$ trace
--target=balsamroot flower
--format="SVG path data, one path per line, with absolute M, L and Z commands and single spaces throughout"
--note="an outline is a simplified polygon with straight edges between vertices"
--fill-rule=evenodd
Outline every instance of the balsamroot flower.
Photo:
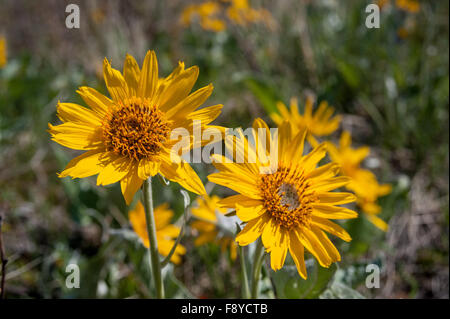
M 275 124 L 280 125 L 284 121 L 289 121 L 292 126 L 292 129 L 294 133 L 305 130 L 307 131 L 307 138 L 309 143 L 316 146 L 318 143 L 315 139 L 315 137 L 321 137 L 330 135 L 339 128 L 341 117 L 339 116 L 332 117 L 335 108 L 329 106 L 325 100 L 321 102 L 317 111 L 313 113 L 313 106 L 314 102 L 312 98 L 308 97 L 306 101 L 304 113 L 303 115 L 299 113 L 297 98 L 292 98 L 290 102 L 290 111 L 283 102 L 277 102 L 277 108 L 280 114 L 274 113 L 270 115 Z
M 127 204 L 130 204 L 136 191 L 140 188 L 144 180 L 159 173 L 168 179 L 197 194 L 204 194 L 205 190 L 201 181 L 192 168 L 177 154 L 170 149 L 177 141 L 171 139 L 171 131 L 176 128 L 185 128 L 189 133 L 192 141 L 193 122 L 197 120 L 201 121 L 201 129 L 205 129 L 221 113 L 222 104 L 198 109 L 212 93 L 213 88 L 211 84 L 190 93 L 197 79 L 199 73 L 197 65 L 186 69 L 183 62 L 166 78 L 158 79 L 158 66 L 155 52 L 149 51 L 146 55 L 141 70 L 133 56 L 127 55 L 124 63 L 123 74 L 112 68 L 108 60 L 104 59 L 103 70 L 106 86 L 112 98 L 108 98 L 92 88 L 82 86 L 77 92 L 90 108 L 71 103 L 57 103 L 57 113 L 63 124 L 59 125 L 48 125 L 53 140 L 62 145 L 74 149 L 87 152 L 71 160 L 59 177 L 81 178 L 98 174 L 97 185 L 107 185 L 120 181 L 122 192 Z M 187 148 L 194 147 L 191 141 Z
M 174 213 L 169 207 L 167 203 L 165 203 L 155 208 L 154 213 L 156 228 L 156 234 L 158 245 L 158 252 L 164 256 L 168 256 L 175 242 L 175 240 L 178 236 L 180 232 L 180 228 L 170 223 Z M 129 212 L 129 219 L 134 231 L 140 238 L 144 246 L 148 248 L 150 244 L 147 231 L 145 212 L 144 207 L 140 201 L 139 201 L 134 209 Z M 179 264 L 181 261 L 181 256 L 186 253 L 186 248 L 179 243 L 176 247 L 174 253 L 169 260 L 175 264 Z
M 223 223 L 227 222 L 228 218 L 223 215 L 227 213 L 227 209 L 218 205 L 220 198 L 215 195 L 209 196 L 205 195 L 196 199 L 197 207 L 191 208 L 192 215 L 197 219 L 191 223 L 191 227 L 197 230 L 199 233 L 194 242 L 197 247 L 206 243 L 216 243 L 220 246 L 222 251 L 225 251 L 228 247 L 230 251 L 230 258 L 235 261 L 237 254 L 237 246 L 234 240 L 232 231 L 225 229 Z M 233 224 L 232 228 L 236 226 Z
M 275 145 L 279 155 L 276 167 L 271 163 L 271 171 L 261 170 L 266 168 L 267 159 L 273 151 L 249 144 L 243 134 L 235 138 L 233 144 L 225 143 L 231 155 L 235 147 L 237 153 L 244 152 L 245 161 L 241 163 L 235 162 L 231 163 L 223 156 L 213 155 L 213 164 L 220 172 L 207 176 L 210 181 L 227 187 L 239 193 L 219 201 L 222 206 L 235 208 L 237 215 L 246 225 L 236 238 L 239 245 L 245 246 L 261 238 L 266 251 L 270 253 L 271 266 L 274 271 L 282 268 L 289 250 L 301 277 L 307 278 L 304 256 L 305 248 L 316 258 L 321 266 L 327 267 L 341 259 L 339 252 L 324 231 L 336 236 L 346 241 L 350 241 L 351 237 L 343 228 L 329 219 L 345 219 L 357 217 L 357 213 L 347 208 L 337 206 L 355 201 L 355 196 L 350 193 L 330 191 L 345 185 L 350 181 L 347 177 L 334 177 L 339 171 L 339 165 L 334 163 L 318 166 L 319 161 L 327 154 L 325 144 L 317 145 L 309 154 L 303 155 L 304 143 L 306 132 L 293 133 L 288 122 L 283 122 L 279 129 L 279 134 L 271 134 L 267 125 L 262 119 L 256 119 L 253 124 L 254 132 L 261 128 L 271 142 L 266 144 Z M 256 157 L 254 163 L 248 160 Z M 261 174 L 261 171 L 267 171 L 269 174 Z
M 354 192 L 357 197 L 357 203 L 370 221 L 381 230 L 387 231 L 388 225 L 381 219 L 377 215 L 381 213 L 381 208 L 376 202 L 379 197 L 389 194 L 392 188 L 390 184 L 384 184 L 380 185 L 377 180 L 375 175 L 371 172 L 360 167 L 361 162 L 367 157 L 370 151 L 369 147 L 365 146 L 355 149 L 351 147 L 352 141 L 350 133 L 345 130 L 341 135 L 338 147 L 329 142 L 327 146 L 329 154 L 332 160 L 340 165 L 342 175 L 350 177 L 351 181 L 346 186 L 347 189 Z

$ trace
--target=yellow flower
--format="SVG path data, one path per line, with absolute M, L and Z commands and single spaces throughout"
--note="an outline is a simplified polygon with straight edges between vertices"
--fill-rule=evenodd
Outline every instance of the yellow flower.
M 2 68 L 6 65 L 7 61 L 7 52 L 6 43 L 6 39 L 4 36 L 0 36 L 0 68 Z
M 221 113 L 222 104 L 198 109 L 212 93 L 213 88 L 211 84 L 189 94 L 199 74 L 197 66 L 186 69 L 181 61 L 178 66 L 167 78 L 159 79 L 156 56 L 153 51 L 148 51 L 141 70 L 133 56 L 127 55 L 124 64 L 123 75 L 112 67 L 106 58 L 103 65 L 104 78 L 112 100 L 89 87 L 81 87 L 77 92 L 90 108 L 71 103 L 57 103 L 57 113 L 63 124 L 55 126 L 49 124 L 49 130 L 53 140 L 64 146 L 86 152 L 70 161 L 66 168 L 59 176 L 64 177 L 81 178 L 98 174 L 97 185 L 107 185 L 120 181 L 122 192 L 127 204 L 130 204 L 136 191 L 140 188 L 144 180 L 159 173 L 168 179 L 197 194 L 204 194 L 205 190 L 201 180 L 189 165 L 170 149 L 177 141 L 170 139 L 171 131 L 176 128 L 187 128 L 192 142 L 193 120 L 200 120 L 202 130 Z
M 230 256 L 232 260 L 236 260 L 237 250 L 237 246 L 232 237 L 224 234 L 218 238 L 220 232 L 217 224 L 220 222 L 219 217 L 227 213 L 227 209 L 219 206 L 218 203 L 220 199 L 218 196 L 214 195 L 210 197 L 206 195 L 197 199 L 197 207 L 191 208 L 192 215 L 198 219 L 192 222 L 191 226 L 199 232 L 199 236 L 195 239 L 194 244 L 198 246 L 211 242 L 219 244 L 223 252 L 228 248 L 230 249 Z
M 271 28 L 275 25 L 272 17 L 269 11 L 262 9 L 255 9 L 251 7 L 247 0 L 231 0 L 231 5 L 227 8 L 226 12 L 229 19 L 233 22 L 237 24 L 242 26 L 246 26 L 250 23 L 255 23 L 264 22 L 267 27 Z
M 186 27 L 192 23 L 197 19 L 199 20 L 200 24 L 203 29 L 218 32 L 225 30 L 226 26 L 224 21 L 216 16 L 220 13 L 220 6 L 217 2 L 207 1 L 197 5 L 190 5 L 185 8 L 182 13 L 180 18 L 182 25 Z
M 420 9 L 420 3 L 416 0 L 396 0 L 396 6 L 401 9 L 405 11 L 407 11 L 411 13 L 417 13 Z
M 309 96 L 306 101 L 305 110 L 303 115 L 299 113 L 297 99 L 292 98 L 290 104 L 290 112 L 284 103 L 280 102 L 277 103 L 277 108 L 280 114 L 274 113 L 270 115 L 273 121 L 279 126 L 284 121 L 289 121 L 292 127 L 294 133 L 307 129 L 307 140 L 314 146 L 318 144 L 314 137 L 328 136 L 338 129 L 341 120 L 340 116 L 331 117 L 334 112 L 334 107 L 329 107 L 326 101 L 321 102 L 317 111 L 313 115 L 313 99 Z
M 365 146 L 355 149 L 351 147 L 352 142 L 350 132 L 344 131 L 341 136 L 338 147 L 328 142 L 328 151 L 332 160 L 341 166 L 341 174 L 351 178 L 350 183 L 346 185 L 346 188 L 354 192 L 357 197 L 357 203 L 361 208 L 371 222 L 380 229 L 386 231 L 389 227 L 384 221 L 377 216 L 381 211 L 381 207 L 376 204 L 378 197 L 386 195 L 391 192 L 391 185 L 387 184 L 380 185 L 377 180 L 375 175 L 371 172 L 360 167 L 361 162 L 367 157 L 370 151 L 369 147 Z
M 261 238 L 266 251 L 270 253 L 272 270 L 282 269 L 288 249 L 295 262 L 300 276 L 307 277 L 304 259 L 304 247 L 318 260 L 320 266 L 327 267 L 341 259 L 339 252 L 324 232 L 328 232 L 346 241 L 350 241 L 351 237 L 345 230 L 329 219 L 344 219 L 357 217 L 357 213 L 347 208 L 335 206 L 355 201 L 355 195 L 348 193 L 330 191 L 348 184 L 349 177 L 335 177 L 339 170 L 339 166 L 335 162 L 318 167 L 318 163 L 326 154 L 325 144 L 321 144 L 313 149 L 309 154 L 303 156 L 303 149 L 306 132 L 292 133 L 290 124 L 286 121 L 279 127 L 278 134 L 272 136 L 266 123 L 261 118 L 253 122 L 254 133 L 262 128 L 270 142 L 265 145 L 276 145 L 274 151 L 278 150 L 277 166 L 272 161 L 269 167 L 263 163 L 269 163 L 270 150 L 266 148 L 257 153 L 255 146 L 249 144 L 241 131 L 240 136 L 235 138 L 233 143 L 225 143 L 231 155 L 234 146 L 236 153 L 244 153 L 244 163 L 229 163 L 223 156 L 213 155 L 213 164 L 221 172 L 208 175 L 209 181 L 228 187 L 240 194 L 223 199 L 219 202 L 222 206 L 236 209 L 237 216 L 247 225 L 235 238 L 239 245 L 245 246 Z M 269 174 L 262 174 L 261 170 L 265 170 Z M 270 167 L 271 171 L 266 170 Z
M 168 256 L 175 242 L 175 240 L 178 236 L 180 232 L 180 228 L 174 225 L 170 224 L 172 218 L 174 214 L 173 211 L 168 208 L 170 206 L 166 203 L 155 208 L 154 213 L 157 240 L 159 253 L 164 256 Z M 129 218 L 133 229 L 139 237 L 145 247 L 149 248 L 149 240 L 147 230 L 145 212 L 144 208 L 141 202 L 139 201 L 134 209 L 129 212 Z M 181 263 L 181 256 L 186 253 L 185 247 L 180 244 L 178 244 L 173 255 L 171 257 L 170 261 L 176 264 Z

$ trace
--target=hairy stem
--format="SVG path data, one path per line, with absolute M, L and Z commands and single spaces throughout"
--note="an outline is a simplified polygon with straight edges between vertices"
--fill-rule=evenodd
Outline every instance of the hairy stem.
M 161 267 L 159 260 L 158 252 L 157 248 L 156 227 L 155 223 L 154 214 L 152 192 L 152 182 L 150 176 L 143 184 L 143 190 L 144 204 L 146 220 L 147 230 L 150 244 L 148 249 L 149 251 L 151 267 L 156 291 L 156 298 L 160 299 L 164 299 L 164 288 L 162 280 Z
M 255 299 L 256 298 L 258 298 L 258 290 L 259 282 L 261 271 L 262 263 L 264 255 L 265 249 L 263 245 L 261 240 L 259 240 L 254 254 L 254 259 L 252 271 L 252 282 L 251 297 Z
M 250 299 L 251 295 L 250 296 L 250 291 L 249 287 L 247 271 L 246 262 L 244 252 L 244 247 L 243 247 L 239 245 L 238 247 L 239 251 L 239 255 L 240 259 L 242 276 L 243 286 L 243 295 L 245 299 Z

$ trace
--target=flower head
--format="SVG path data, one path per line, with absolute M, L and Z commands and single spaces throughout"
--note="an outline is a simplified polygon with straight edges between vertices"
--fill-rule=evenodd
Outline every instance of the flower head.
M 230 256 L 232 260 L 236 260 L 237 248 L 232 236 L 227 232 L 222 231 L 221 224 L 226 221 L 224 214 L 229 210 L 218 205 L 220 198 L 215 195 L 211 196 L 207 196 L 199 197 L 196 202 L 198 206 L 191 209 L 192 215 L 198 219 L 192 222 L 191 226 L 200 233 L 193 243 L 197 246 L 199 246 L 209 242 L 216 243 L 221 247 L 222 251 L 228 248 L 230 249 Z
M 274 113 L 270 115 L 272 119 L 278 126 L 285 121 L 289 121 L 292 127 L 293 132 L 295 133 L 306 129 L 308 141 L 313 145 L 317 145 L 316 137 L 328 136 L 338 129 L 341 119 L 340 115 L 332 117 L 335 108 L 329 106 L 325 100 L 321 102 L 317 111 L 313 113 L 313 99 L 308 96 L 305 106 L 304 114 L 300 114 L 299 112 L 297 99 L 293 98 L 290 103 L 290 111 L 283 102 L 277 102 L 277 108 L 280 114 Z
M 174 214 L 172 210 L 170 210 L 168 204 L 166 203 L 155 208 L 154 213 L 156 228 L 156 234 L 158 245 L 158 250 L 161 255 L 168 256 L 175 242 L 175 240 L 178 236 L 180 232 L 180 228 L 170 223 Z M 148 248 L 150 244 L 147 231 L 145 212 L 144 207 L 140 201 L 139 201 L 134 209 L 129 212 L 129 219 L 133 229 L 141 240 L 144 246 Z M 186 248 L 179 243 L 170 259 L 172 263 L 179 264 L 181 261 L 181 256 L 186 253 Z
M 370 151 L 369 147 L 365 146 L 355 149 L 351 147 L 352 142 L 350 132 L 344 131 L 341 136 L 338 147 L 331 143 L 328 143 L 328 148 L 329 154 L 332 160 L 341 166 L 341 174 L 350 177 L 351 181 L 346 186 L 347 189 L 354 192 L 357 197 L 357 203 L 361 208 L 371 222 L 379 228 L 386 231 L 389 226 L 377 216 L 381 211 L 381 207 L 376 203 L 378 198 L 391 193 L 391 185 L 387 184 L 380 185 L 377 180 L 375 175 L 371 172 L 365 169 L 361 168 L 361 163 L 368 155 Z
M 188 190 L 200 194 L 206 193 L 203 184 L 192 168 L 170 149 L 178 141 L 170 139 L 173 129 L 184 128 L 192 139 L 193 121 L 197 120 L 201 121 L 201 128 L 205 129 L 221 113 L 222 104 L 198 109 L 212 93 L 213 88 L 211 84 L 190 93 L 198 77 L 198 67 L 185 68 L 184 63 L 180 62 L 178 66 L 168 77 L 160 79 L 158 75 L 158 66 L 155 53 L 149 50 L 140 69 L 133 56 L 127 55 L 124 63 L 123 74 L 112 68 L 108 60 L 104 60 L 103 67 L 104 79 L 111 99 L 92 88 L 82 86 L 77 92 L 90 108 L 71 103 L 57 103 L 57 113 L 63 124 L 57 125 L 49 125 L 49 131 L 54 141 L 66 147 L 87 152 L 70 161 L 66 168 L 59 176 L 64 177 L 81 178 L 98 174 L 97 185 L 107 185 L 120 181 L 122 192 L 127 204 L 130 204 L 136 191 L 140 188 L 144 180 L 159 173 L 168 179 L 178 183 Z M 190 142 L 189 149 L 194 145 Z
M 257 148 L 249 143 L 243 134 L 235 138 L 233 145 L 228 143 L 229 152 L 233 155 L 233 148 L 243 150 L 248 154 L 244 163 L 227 163 L 224 157 L 213 154 L 214 166 L 220 171 L 207 177 L 211 182 L 231 188 L 240 194 L 223 199 L 218 203 L 226 207 L 235 208 L 237 215 L 246 225 L 236 238 L 239 245 L 246 246 L 261 237 L 265 250 L 270 253 L 272 269 L 277 270 L 283 267 L 288 250 L 294 260 L 299 273 L 303 278 L 307 277 L 304 259 L 304 247 L 308 250 L 324 268 L 341 259 L 339 252 L 324 232 L 328 232 L 346 241 L 351 241 L 350 236 L 345 230 L 329 219 L 340 219 L 355 218 L 357 213 L 349 209 L 337 206 L 355 201 L 355 196 L 349 193 L 331 191 L 348 183 L 348 177 L 335 177 L 340 167 L 335 163 L 318 166 L 319 161 L 326 155 L 326 149 L 324 144 L 317 145 L 308 155 L 303 155 L 304 143 L 306 132 L 293 133 L 288 122 L 281 123 L 278 134 L 272 134 L 264 121 L 258 119 L 254 121 L 253 128 L 265 131 L 271 146 L 274 142 L 279 154 L 276 167 L 272 167 L 268 174 L 261 174 L 261 167 L 266 167 L 269 148 Z M 256 158 L 255 164 L 250 162 L 249 158 Z

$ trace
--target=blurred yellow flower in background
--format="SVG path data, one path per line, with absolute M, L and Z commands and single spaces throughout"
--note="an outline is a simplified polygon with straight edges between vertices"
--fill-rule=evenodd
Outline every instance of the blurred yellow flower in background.
M 300 114 L 297 99 L 292 98 L 290 102 L 290 111 L 283 102 L 277 102 L 277 108 L 280 113 L 273 113 L 269 115 L 275 123 L 279 126 L 285 121 L 288 121 L 291 125 L 294 134 L 303 130 L 307 130 L 307 138 L 309 143 L 314 146 L 318 145 L 318 143 L 315 139 L 315 137 L 321 137 L 330 135 L 338 129 L 341 120 L 341 116 L 332 116 L 334 112 L 334 108 L 328 105 L 328 104 L 325 100 L 320 103 L 317 111 L 313 113 L 313 106 L 314 102 L 312 97 L 308 97 L 305 106 L 304 114 Z
M 346 185 L 346 188 L 354 192 L 357 197 L 357 203 L 372 223 L 383 231 L 387 231 L 388 227 L 387 223 L 377 216 L 381 211 L 381 207 L 376 203 L 378 198 L 391 193 L 391 185 L 387 184 L 380 185 L 377 180 L 375 175 L 369 171 L 360 167 L 361 162 L 367 157 L 370 151 L 369 147 L 365 146 L 355 149 L 351 147 L 352 142 L 350 132 L 344 131 L 340 137 L 339 146 L 337 147 L 332 143 L 328 141 L 328 152 L 332 160 L 341 166 L 341 174 L 351 178 L 350 183 Z
M 190 94 L 199 73 L 197 65 L 186 69 L 181 61 L 178 66 L 168 77 L 160 79 L 158 75 L 158 66 L 155 51 L 148 51 L 141 70 L 133 56 L 127 55 L 124 63 L 123 74 L 112 68 L 108 60 L 104 59 L 103 68 L 105 82 L 112 99 L 108 98 L 92 88 L 82 86 L 77 92 L 91 109 L 72 103 L 57 103 L 57 114 L 63 124 L 54 126 L 49 123 L 49 131 L 54 141 L 69 148 L 87 152 L 71 160 L 59 177 L 82 178 L 98 174 L 97 185 L 107 185 L 120 181 L 122 192 L 127 204 L 130 204 L 136 191 L 140 188 L 144 180 L 159 173 L 168 179 L 197 194 L 204 194 L 205 190 L 202 182 L 190 165 L 170 149 L 178 141 L 170 139 L 171 131 L 176 128 L 183 128 L 190 132 L 192 142 L 193 120 L 200 120 L 202 132 L 221 113 L 222 104 L 198 109 L 212 93 L 213 88 L 212 83 Z
M 225 21 L 216 16 L 220 13 L 221 8 L 219 3 L 211 1 L 207 1 L 200 4 L 194 5 L 196 4 L 189 5 L 182 11 L 181 18 L 181 22 L 183 26 L 187 27 L 198 19 L 200 24 L 203 29 L 218 32 L 225 30 L 226 26 Z
M 4 67 L 6 65 L 7 61 L 7 44 L 6 39 L 4 36 L 0 36 L 0 68 Z
M 396 6 L 401 9 L 411 13 L 417 13 L 420 9 L 420 3 L 416 0 L 396 0 Z
M 182 12 L 180 18 L 181 24 L 186 27 L 198 20 L 201 27 L 206 30 L 217 32 L 225 30 L 227 26 L 227 22 L 225 19 L 225 15 L 228 19 L 228 22 L 234 24 L 242 26 L 247 26 L 254 23 L 264 23 L 268 28 L 273 29 L 275 26 L 275 22 L 270 12 L 262 8 L 260 9 L 256 9 L 252 8 L 247 0 L 222 0 L 221 2 L 215 1 L 208 1 L 198 4 L 192 4 L 185 7 Z
M 333 263 L 342 260 L 339 252 L 324 231 L 328 232 L 346 241 L 350 241 L 351 237 L 343 228 L 329 219 L 345 219 L 357 217 L 357 213 L 344 207 L 335 206 L 356 201 L 352 193 L 330 192 L 349 183 L 349 177 L 334 177 L 339 171 L 338 164 L 332 163 L 317 167 L 318 163 L 326 154 L 325 144 L 320 144 L 308 154 L 303 156 L 304 143 L 306 132 L 302 131 L 293 134 L 289 122 L 284 122 L 279 128 L 277 135 L 272 136 L 267 124 L 262 119 L 256 119 L 253 124 L 255 132 L 263 128 L 270 143 L 266 143 L 266 148 L 258 152 L 254 146 L 249 144 L 242 131 L 239 137 L 235 137 L 232 143 L 225 143 L 229 151 L 233 155 L 233 149 L 240 149 L 244 154 L 245 163 L 230 163 L 221 155 L 216 154 L 212 155 L 213 165 L 220 171 L 207 176 L 210 181 L 229 188 L 239 193 L 221 200 L 219 204 L 225 207 L 235 208 L 237 216 L 247 225 L 235 238 L 239 245 L 245 246 L 261 238 L 266 251 L 270 253 L 271 267 L 275 271 L 281 269 L 284 264 L 287 253 L 289 251 L 302 278 L 307 277 L 304 255 L 304 247 L 316 258 L 321 266 L 328 267 Z M 267 171 L 270 155 L 270 144 L 278 148 L 278 166 L 270 165 Z M 248 158 L 256 158 L 256 163 L 250 163 Z M 263 174 L 260 169 L 268 173 Z
M 164 256 L 168 256 L 175 242 L 175 240 L 178 236 L 180 232 L 180 228 L 170 223 L 174 213 L 169 207 L 168 203 L 165 203 L 155 208 L 154 214 L 156 229 L 156 234 L 158 246 L 158 252 Z M 129 219 L 133 229 L 140 239 L 145 247 L 149 248 L 149 240 L 147 230 L 146 220 L 144 207 L 140 201 L 139 201 L 134 209 L 129 211 Z M 186 253 L 186 248 L 179 243 L 170 259 L 171 262 L 178 264 L 181 262 L 181 256 Z
M 237 255 L 237 245 L 235 242 L 231 232 L 227 234 L 222 231 L 219 224 L 224 219 L 220 218 L 229 210 L 218 205 L 220 198 L 215 195 L 210 196 L 204 195 L 196 200 L 197 207 L 193 207 L 191 210 L 193 216 L 198 219 L 191 223 L 191 227 L 199 232 L 199 233 L 194 242 L 197 247 L 207 243 L 215 243 L 219 245 L 224 252 L 228 248 L 229 248 L 231 260 L 235 260 Z

